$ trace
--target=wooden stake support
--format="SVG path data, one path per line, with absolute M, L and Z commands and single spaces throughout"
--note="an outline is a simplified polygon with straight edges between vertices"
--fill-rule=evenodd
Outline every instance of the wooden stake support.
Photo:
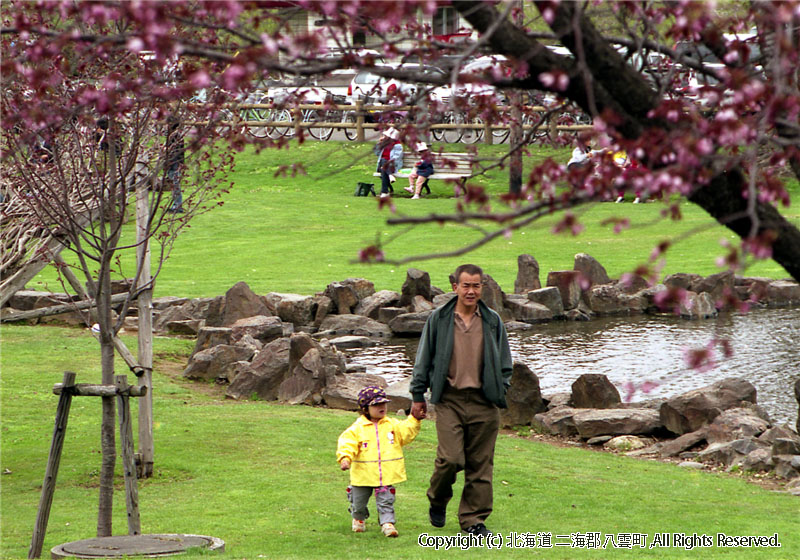
M 129 401 L 130 397 L 140 397 L 147 394 L 147 386 L 129 386 L 125 375 L 115 376 L 115 385 L 75 384 L 76 373 L 65 371 L 62 383 L 53 386 L 53 393 L 59 395 L 53 438 L 51 444 L 36 522 L 28 555 L 29 559 L 40 558 L 49 517 L 66 431 L 71 401 L 74 396 L 117 397 L 123 465 L 125 477 L 126 499 L 129 535 L 137 535 L 141 533 L 138 503 L 138 491 L 134 458 L 130 408 Z

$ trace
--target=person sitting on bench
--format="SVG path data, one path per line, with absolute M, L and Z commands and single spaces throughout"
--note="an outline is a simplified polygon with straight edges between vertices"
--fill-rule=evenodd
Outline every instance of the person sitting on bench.
M 419 199 L 421 191 L 427 179 L 434 173 L 433 160 L 432 156 L 425 142 L 421 142 L 416 145 L 416 150 L 421 159 L 416 163 L 413 171 L 409 176 L 409 186 L 404 188 L 409 192 L 413 193 L 412 199 Z

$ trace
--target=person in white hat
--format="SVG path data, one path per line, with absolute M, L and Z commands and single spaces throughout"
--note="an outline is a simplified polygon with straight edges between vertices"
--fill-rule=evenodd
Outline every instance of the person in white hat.
M 404 189 L 413 194 L 412 199 L 419 199 L 422 187 L 427 179 L 434 173 L 433 160 L 429 149 L 425 142 L 419 142 L 416 146 L 416 152 L 420 155 L 420 160 L 416 163 L 413 171 L 409 176 L 409 186 Z
M 399 139 L 400 134 L 398 130 L 394 128 L 389 128 L 382 133 L 374 149 L 374 153 L 378 156 L 377 170 L 381 175 L 381 198 L 388 197 L 393 190 L 391 184 L 394 180 L 394 173 L 398 171 L 402 168 L 403 160 L 403 147 Z

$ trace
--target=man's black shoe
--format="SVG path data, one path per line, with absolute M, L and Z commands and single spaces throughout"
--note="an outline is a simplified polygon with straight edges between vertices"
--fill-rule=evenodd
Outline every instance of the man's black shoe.
M 483 523 L 478 523 L 471 526 L 466 529 L 466 532 L 478 536 L 485 536 L 483 537 L 490 536 L 492 533 L 486 527 Z
M 435 527 L 440 528 L 445 526 L 446 520 L 446 509 L 444 508 L 434 506 L 430 506 L 429 511 L 429 517 L 431 524 Z

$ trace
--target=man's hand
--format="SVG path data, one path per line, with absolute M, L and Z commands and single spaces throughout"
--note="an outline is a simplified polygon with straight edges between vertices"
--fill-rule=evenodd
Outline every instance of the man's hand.
M 418 420 L 421 420 L 425 418 L 427 414 L 427 403 L 423 401 L 424 402 L 413 402 L 410 412 L 412 416 Z
M 340 466 L 341 470 L 348 470 L 350 467 L 350 460 L 346 458 L 345 458 L 340 462 Z

